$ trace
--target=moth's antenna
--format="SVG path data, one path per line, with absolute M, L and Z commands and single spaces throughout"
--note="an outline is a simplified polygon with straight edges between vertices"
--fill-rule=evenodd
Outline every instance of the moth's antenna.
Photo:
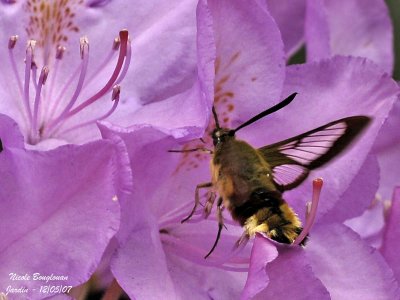
M 216 129 L 220 129 L 220 127 L 217 114 L 214 106 L 213 105 L 212 110 L 216 126 Z
M 266 110 L 255 116 L 241 125 L 232 131 L 236 132 L 241 129 L 251 124 L 264 117 L 281 109 L 291 103 L 297 94 L 298 93 L 294 93 L 292 94 L 282 101 L 274 106 Z

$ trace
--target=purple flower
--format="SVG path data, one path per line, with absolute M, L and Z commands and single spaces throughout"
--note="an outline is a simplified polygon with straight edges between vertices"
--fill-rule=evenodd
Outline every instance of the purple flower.
M 0 53 L 6 66 L 3 70 L 2 89 L 5 97 L 13 99 L 9 101 L 3 101 L 0 110 L 16 120 L 24 134 L 26 143 L 34 145 L 43 143 L 42 148 L 53 147 L 61 143 L 83 143 L 100 137 L 95 123 L 106 118 L 117 124 L 128 125 L 135 110 L 143 103 L 160 100 L 184 90 L 194 82 L 195 58 L 193 54 L 195 45 L 194 36 L 194 2 L 190 1 L 175 7 L 173 2 L 157 6 L 156 0 L 148 4 L 134 3 L 142 10 L 122 10 L 119 2 L 90 1 L 86 3 L 75 1 L 69 2 L 57 1 L 52 5 L 46 2 L 41 3 L 30 1 L 25 3 L 2 4 L 1 14 L 3 33 L 4 45 Z M 176 8 L 174 15 L 176 22 L 186 24 L 180 27 L 164 18 L 158 18 L 167 13 L 171 6 Z M 129 96 L 122 96 L 120 102 L 118 96 L 119 90 L 118 86 L 125 77 L 124 83 L 129 87 Z M 126 30 L 118 38 L 118 31 L 128 27 L 134 44 L 131 51 Z M 24 27 L 16 29 L 14 23 L 16 19 L 22 20 Z M 155 54 L 162 55 L 162 59 L 154 61 Z M 129 64 L 134 70 L 127 75 Z M 142 22 L 144 15 L 149 17 L 146 23 Z M 135 52 L 135 57 L 131 59 L 131 52 Z M 176 44 L 168 43 L 173 38 Z M 178 70 L 176 61 L 180 63 Z M 113 26 L 108 25 L 112 21 Z
M 305 28 L 305 36 L 307 48 L 307 59 L 311 61 L 329 57 L 333 55 L 348 55 L 364 57 L 368 58 L 377 63 L 382 69 L 390 74 L 393 68 L 394 55 L 393 50 L 393 31 L 388 9 L 384 1 L 378 0 L 373 0 L 365 1 L 359 0 L 323 1 L 320 0 L 316 1 L 307 1 Z
M 41 286 L 62 285 L 62 292 L 66 292 L 87 280 L 95 270 L 105 248 L 119 227 L 120 216 L 118 198 L 129 183 L 130 173 L 128 166 L 122 165 L 118 157 L 123 155 L 121 146 L 108 141 L 96 141 L 81 146 L 65 145 L 53 150 L 41 152 L 25 149 L 23 139 L 16 123 L 6 116 L 0 114 L 0 134 L 2 138 L 2 150 L 0 154 L 0 182 L 1 186 L 0 199 L 1 207 L 0 212 L 1 222 L 0 236 L 2 240 L 0 251 L 1 272 L 0 281 L 0 290 L 8 295 L 9 299 L 39 299 L 50 296 L 54 291 L 45 291 Z M 51 276 L 52 274 L 62 279 L 42 280 L 40 276 Z M 27 291 L 19 294 L 11 290 L 22 288 Z M 27 276 L 22 279 L 14 279 L 21 276 Z
M 132 191 L 132 176 L 125 145 L 116 137 L 102 141 L 96 122 L 106 119 L 118 125 L 129 125 L 135 112 L 142 104 L 161 100 L 187 89 L 195 80 L 195 2 L 165 1 L 137 1 L 131 5 L 136 9 L 125 9 L 126 3 L 122 1 L 29 1 L 0 1 L 0 26 L 2 30 L 0 53 L 3 67 L 0 76 L 0 139 L 1 143 L 0 160 L 0 213 L 2 221 L 0 236 L 3 241 L 0 252 L 1 269 L 0 292 L 6 292 L 8 288 L 26 288 L 27 292 L 20 295 L 9 293 L 10 299 L 38 299 L 50 296 L 56 292 L 43 293 L 38 291 L 43 282 L 32 280 L 34 272 L 48 276 L 52 274 L 68 277 L 61 281 L 54 280 L 49 283 L 75 286 L 86 282 L 96 269 L 107 245 L 118 229 L 120 221 L 119 201 Z M 30 280 L 12 281 L 10 273 L 21 275 L 29 274 Z M 130 87 L 129 97 L 123 90 L 120 97 L 120 83 Z M 132 50 L 125 27 L 129 30 L 134 45 Z M 129 65 L 134 71 L 128 73 Z M 132 51 L 137 57 L 131 57 Z
M 305 284 L 318 296 L 327 297 L 329 293 L 339 298 L 349 286 L 340 287 L 341 278 L 352 272 L 354 286 L 370 295 L 391 296 L 396 292 L 397 284 L 390 281 L 392 273 L 379 254 L 374 252 L 349 228 L 341 224 L 345 220 L 359 215 L 366 209 L 378 186 L 377 161 L 369 153 L 382 124 L 398 94 L 397 84 L 367 59 L 339 56 L 313 63 L 285 67 L 284 48 L 279 30 L 263 3 L 238 1 L 200 1 L 197 10 L 198 41 L 197 48 L 199 79 L 188 91 L 162 102 L 145 106 L 134 116 L 138 125 L 122 129 L 102 121 L 101 131 L 105 138 L 120 136 L 127 146 L 134 174 L 134 192 L 131 198 L 121 199 L 122 213 L 121 228 L 117 236 L 120 246 L 111 262 L 111 270 L 124 291 L 131 297 L 140 299 L 154 297 L 202 299 L 208 297 L 223 299 L 239 297 L 245 285 L 245 279 L 249 261 L 248 247 L 237 256 L 232 255 L 232 247 L 243 231 L 230 219 L 229 214 L 224 215 L 229 231 L 224 231 L 215 252 L 205 261 L 202 257 L 211 249 L 217 230 L 217 223 L 213 213 L 207 221 L 197 222 L 202 219 L 200 210 L 191 222 L 180 224 L 181 220 L 188 215 L 193 204 L 196 184 L 211 181 L 208 167 L 210 156 L 202 152 L 179 155 L 166 152 L 171 149 L 177 149 L 177 142 L 184 144 L 183 149 L 212 147 L 209 133 L 214 126 L 210 118 L 210 107 L 213 100 L 223 127 L 235 127 L 294 92 L 299 93 L 295 100 L 284 109 L 242 130 L 238 135 L 256 147 L 282 140 L 338 119 L 355 115 L 368 115 L 374 118 L 370 127 L 351 149 L 331 164 L 316 171 L 313 176 L 324 177 L 325 184 L 315 226 L 311 230 L 309 246 L 305 249 L 278 247 L 262 240 L 259 251 L 256 239 L 252 257 L 259 257 L 256 252 L 260 251 L 265 259 L 255 262 L 267 267 L 270 284 L 263 282 L 264 293 L 281 296 L 280 292 L 290 290 L 306 297 Z M 311 195 L 308 183 L 283 195 L 301 218 L 305 215 L 305 204 Z M 358 280 L 361 276 L 370 276 L 377 286 Z M 350 264 L 352 251 L 358 252 L 357 265 Z M 186 141 L 201 136 L 201 128 L 207 128 L 202 141 Z M 332 247 L 337 247 L 341 257 L 336 259 Z M 333 264 L 324 264 L 323 256 L 329 257 Z M 335 269 L 335 263 L 343 265 L 343 271 Z M 280 269 L 289 270 L 281 274 Z M 291 277 L 287 282 L 284 275 Z M 259 271 L 254 278 L 259 279 Z
M 306 16 L 306 7 L 310 1 L 302 0 L 295 1 L 279 0 L 265 0 L 269 11 L 276 22 L 281 33 L 284 44 L 284 50 L 287 57 L 288 58 L 301 48 L 304 42 L 304 36 Z
M 335 55 L 347 55 L 365 57 L 375 62 L 386 72 L 391 73 L 394 61 L 393 44 L 393 31 L 388 9 L 384 1 L 341 0 L 337 1 L 330 0 L 326 1 L 319 0 L 315 1 L 300 0 L 293 3 L 293 1 L 266 0 L 267 5 L 281 32 L 285 47 L 285 51 L 288 57 L 294 54 L 305 43 L 308 61 L 313 61 L 331 57 Z

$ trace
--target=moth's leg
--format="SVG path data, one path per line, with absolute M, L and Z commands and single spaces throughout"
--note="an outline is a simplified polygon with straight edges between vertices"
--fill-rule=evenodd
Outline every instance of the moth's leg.
M 208 217 L 210 214 L 216 198 L 216 192 L 213 190 L 211 190 L 209 196 L 207 200 L 204 208 L 205 218 L 209 218 Z
M 217 209 L 217 218 L 219 225 L 220 225 L 226 229 L 227 229 L 226 225 L 224 225 L 224 221 L 222 213 L 225 208 L 226 207 L 222 205 L 223 200 L 221 196 L 218 200 Z
M 208 255 L 209 257 L 216 247 L 220 238 L 221 233 L 222 229 L 224 226 L 224 221 L 222 213 L 222 199 L 221 196 L 218 200 L 217 207 L 217 213 L 218 227 L 218 231 L 216 239 L 211 249 L 208 254 L 203 258 L 207 259 Z
M 200 199 L 199 190 L 203 188 L 208 188 L 212 187 L 212 183 L 211 182 L 207 182 L 207 183 L 198 184 L 196 187 L 195 192 L 195 203 L 193 208 L 190 214 L 180 222 L 183 223 L 187 221 L 187 220 L 191 218 L 200 202 Z
M 193 152 L 198 151 L 206 152 L 210 154 L 213 154 L 213 151 L 209 149 L 201 147 L 199 147 L 197 148 L 181 150 L 168 150 L 168 152 L 177 153 Z
M 249 235 L 245 230 L 245 233 L 244 231 L 242 235 L 236 242 L 234 248 L 243 248 L 247 243 L 249 239 Z

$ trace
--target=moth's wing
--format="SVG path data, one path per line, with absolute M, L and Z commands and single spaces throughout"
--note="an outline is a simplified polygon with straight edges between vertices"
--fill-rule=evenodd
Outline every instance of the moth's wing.
M 295 188 L 307 178 L 309 171 L 322 166 L 344 150 L 358 135 L 367 126 L 371 119 L 365 116 L 354 116 L 334 121 L 305 133 L 277 143 L 263 147 L 258 149 L 269 164 L 273 171 L 274 180 L 277 186 L 283 190 L 289 190 Z

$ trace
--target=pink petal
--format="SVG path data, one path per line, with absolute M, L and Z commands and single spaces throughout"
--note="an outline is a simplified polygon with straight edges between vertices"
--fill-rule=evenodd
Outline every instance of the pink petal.
M 344 224 L 349 227 L 358 234 L 359 234 L 361 238 L 375 248 L 379 248 L 382 243 L 382 231 L 385 225 L 384 214 L 384 204 L 380 201 L 376 201 L 369 208 L 365 210 L 363 214 L 358 217 L 351 219 L 347 220 Z
M 400 97 L 394 104 L 390 112 L 388 117 L 385 121 L 384 125 L 383 125 L 376 142 L 374 146 L 374 150 L 379 152 L 380 151 L 384 151 L 393 147 L 400 143 L 400 132 L 398 129 L 400 126 Z
M 179 299 L 192 299 L 196 300 L 211 299 L 238 299 L 244 284 L 246 273 L 244 272 L 231 272 L 211 267 L 206 267 L 191 263 L 175 255 L 167 254 L 167 261 L 171 277 L 172 277 L 175 283 L 175 288 L 177 292 Z
M 131 195 L 125 195 L 121 200 L 121 227 L 117 236 L 120 246 L 112 259 L 111 270 L 121 286 L 128 295 L 133 298 L 147 298 L 162 294 L 168 298 L 176 298 L 174 287 L 166 266 L 165 256 L 161 244 L 156 216 L 151 211 L 151 206 L 159 207 L 171 205 L 164 199 L 155 197 L 154 193 L 158 192 L 159 187 L 174 168 L 174 156 L 167 152 L 176 142 L 170 137 L 160 131 L 149 126 L 135 127 L 124 129 L 101 123 L 100 128 L 104 137 L 110 139 L 121 138 L 130 152 L 130 160 L 134 174 L 134 185 Z
M 77 20 L 87 35 L 99 41 L 96 51 L 100 53 L 104 47 L 104 41 L 112 41 L 116 31 L 125 28 L 129 30 L 132 41 L 132 50 L 133 56 L 130 71 L 124 83 L 131 91 L 131 95 L 142 103 L 147 103 L 161 100 L 181 92 L 189 88 L 195 80 L 196 54 L 196 16 L 195 12 L 197 1 L 157 1 L 136 1 L 128 4 L 123 1 L 111 1 L 104 5 L 96 5 L 95 1 L 88 2 L 82 13 L 78 15 Z
M 379 134 L 374 146 L 374 150 L 378 157 L 380 168 L 380 184 L 378 193 L 382 198 L 383 200 L 387 200 L 391 199 L 394 188 L 400 184 L 400 181 L 398 177 L 398 168 L 395 162 L 400 160 L 400 131 L 398 130 L 400 127 L 400 102 L 397 100 L 392 109 Z
M 279 256 L 273 261 L 267 265 L 267 272 L 270 279 L 268 287 L 258 294 L 254 299 L 274 299 L 278 300 L 291 299 L 331 299 L 328 291 L 311 267 L 304 250 L 300 247 L 292 247 L 282 246 L 278 248 L 279 252 Z
M 200 0 L 197 10 L 198 35 L 197 40 L 198 62 L 198 78 L 191 89 L 160 102 L 145 105 L 134 114 L 122 116 L 117 113 L 112 119 L 119 125 L 128 126 L 133 123 L 138 124 L 151 124 L 160 128 L 165 132 L 174 131 L 179 128 L 199 127 L 198 137 L 202 136 L 202 132 L 208 123 L 208 117 L 209 117 L 214 96 L 214 84 L 215 72 L 214 68 L 215 56 L 215 48 L 211 18 L 208 8 L 204 2 Z M 180 134 L 184 134 L 184 131 Z M 179 138 L 179 136 L 174 137 Z
M 2 144 L 3 148 L 13 147 L 18 148 L 23 148 L 24 146 L 24 138 L 21 133 L 18 127 L 18 125 L 14 120 L 7 116 L 2 114 L 0 114 L 0 137 Z
M 150 228 L 145 225 L 138 228 L 132 232 L 123 246 L 119 248 L 111 263 L 111 269 L 118 282 L 127 294 L 133 299 L 149 299 L 163 297 L 167 299 L 175 299 L 177 298 L 172 281 L 167 268 L 165 257 L 158 234 L 158 228 Z
M 379 184 L 379 166 L 376 157 L 372 155 L 368 155 L 359 170 L 358 174 L 355 175 L 346 191 L 340 196 L 338 201 L 333 208 L 328 211 L 324 216 L 321 216 L 321 222 L 336 222 L 341 223 L 347 219 L 359 216 L 365 212 L 375 197 Z M 328 202 L 330 201 L 328 197 L 324 196 L 322 202 Z M 318 212 L 319 216 L 322 212 Z
M 198 75 L 201 88 L 205 94 L 205 99 L 213 104 L 214 98 L 215 64 L 216 54 L 216 45 L 214 35 L 213 22 L 211 12 L 205 0 L 198 1 L 198 4 L 196 13 L 197 27 L 197 53 Z
M 100 128 L 104 137 L 109 138 L 117 135 L 121 137 L 130 151 L 130 157 L 134 174 L 134 191 L 131 197 L 121 199 L 122 213 L 121 229 L 117 237 L 122 245 L 114 257 L 111 268 L 118 281 L 125 291 L 132 297 L 144 297 L 160 295 L 176 298 L 174 285 L 171 280 L 168 269 L 166 267 L 165 255 L 162 248 L 158 231 L 157 217 L 164 210 L 168 211 L 174 209 L 174 197 L 167 201 L 168 197 L 160 196 L 165 188 L 166 180 L 175 167 L 179 156 L 166 151 L 176 147 L 176 142 L 165 134 L 149 126 L 135 127 L 123 129 L 102 124 Z M 156 284 L 160 289 L 148 288 Z M 159 282 L 163 282 L 164 286 L 160 286 Z M 139 261 L 136 257 L 142 257 Z M 142 248 L 139 244 L 144 244 Z M 154 250 L 149 252 L 149 248 Z M 154 265 L 154 261 L 158 262 Z
M 278 252 L 275 246 L 270 241 L 260 234 L 256 234 L 251 254 L 250 263 L 246 284 L 242 293 L 241 299 L 250 299 L 252 298 L 269 285 L 269 277 L 267 271 L 270 268 L 266 265 L 271 262 L 277 258 Z
M 2 269 L 6 271 L 0 279 L 1 291 L 11 284 L 7 274 L 13 272 L 19 274 L 32 274 L 37 272 L 43 274 L 54 274 L 68 276 L 67 280 L 61 281 L 65 285 L 77 285 L 87 281 L 95 270 L 108 243 L 118 229 L 120 218 L 118 199 L 121 193 L 118 175 L 118 167 L 117 148 L 109 141 L 101 141 L 79 146 L 63 146 L 49 152 L 39 152 L 7 147 L 0 154 L 1 189 L 0 196 L 1 201 L 0 217 L 2 221 L 0 232 L 2 243 L 0 247 L 0 262 Z M 22 283 L 29 289 L 29 295 L 36 299 L 50 296 L 45 294 L 38 295 L 32 288 L 39 289 L 43 282 L 30 280 Z M 52 280 L 51 284 L 60 283 Z
M 197 128 L 197 135 L 192 138 L 201 137 L 208 120 L 209 108 L 211 103 L 205 101 L 204 97 L 198 83 L 192 89 L 163 101 L 146 105 L 140 109 L 129 118 L 131 124 L 150 124 L 155 127 L 162 129 L 165 133 L 174 132 L 176 139 L 187 135 L 187 128 Z M 119 125 L 131 125 L 127 122 L 123 122 L 126 124 L 119 122 Z M 128 117 L 124 119 L 128 122 Z
M 277 24 L 282 35 L 282 38 L 284 43 L 286 56 L 289 57 L 295 53 L 301 46 L 304 41 L 304 28 L 306 8 L 306 0 L 294 1 L 271 0 L 267 0 L 267 5 L 270 12 L 272 16 L 275 20 Z
M 364 243 L 358 235 L 344 225 L 335 224 L 315 226 L 312 237 L 309 242 L 306 248 L 307 257 L 311 264 L 313 270 L 316 275 L 322 282 L 328 290 L 332 299 L 396 299 L 400 291 L 398 285 L 393 276 L 392 272 L 380 254 L 374 249 Z
M 383 200 L 387 200 L 391 199 L 391 197 L 393 190 L 396 186 L 400 185 L 400 180 L 398 174 L 399 174 L 398 169 L 398 165 L 399 164 L 395 163 L 400 161 L 400 149 L 399 144 L 396 144 L 391 147 L 388 147 L 378 153 L 378 159 L 380 167 L 381 173 L 380 184 L 378 193 L 382 198 Z
M 233 118 L 236 123 L 240 123 L 269 103 L 277 102 L 280 96 L 284 75 L 284 57 L 282 40 L 276 24 L 268 12 L 255 1 L 236 0 L 232 1 L 222 0 L 224 1 L 209 1 L 208 4 L 211 12 L 217 53 L 216 55 L 215 102 L 220 101 L 222 107 L 218 107 L 221 114 L 225 111 L 230 111 L 229 105 L 233 103 Z M 225 104 L 224 99 L 228 100 Z
M 190 220 L 182 224 L 181 221 L 189 212 L 183 210 L 183 216 L 174 222 L 170 219 L 168 220 L 165 215 L 160 217 L 159 227 L 162 232 L 161 239 L 163 242 L 165 252 L 200 266 L 221 268 L 229 271 L 246 272 L 248 265 L 248 258 L 250 254 L 249 246 L 237 251 L 235 244 L 243 232 L 242 228 L 232 224 L 227 215 L 225 221 L 229 220 L 225 225 L 227 229 L 224 229 L 218 242 L 217 246 L 210 256 L 205 259 L 205 255 L 209 252 L 215 241 L 217 236 L 218 224 L 214 215 L 212 215 L 206 220 L 196 215 Z
M 374 0 L 365 1 L 361 0 L 345 0 L 339 1 L 335 0 L 319 1 L 308 1 L 307 5 L 307 15 L 305 27 L 307 44 L 307 56 L 310 61 L 329 57 L 335 55 L 348 55 L 364 57 L 371 59 L 387 72 L 391 74 L 393 67 L 394 55 L 392 50 L 393 46 L 393 38 L 392 27 L 388 9 L 383 0 L 376 1 Z
M 330 33 L 331 29 L 329 26 L 328 19 L 327 15 L 328 15 L 324 0 L 308 1 L 306 7 L 305 34 L 307 49 L 307 56 L 308 60 L 317 60 L 323 58 L 333 56 L 330 43 Z
M 149 207 L 153 206 L 158 208 L 169 205 L 168 201 L 164 201 L 160 202 L 159 198 L 154 199 L 154 204 L 151 200 L 158 191 L 175 167 L 176 161 L 179 158 L 173 154 L 168 152 L 176 143 L 173 138 L 169 136 L 157 129 L 150 126 L 134 127 L 127 129 L 116 127 L 106 124 L 100 124 L 100 129 L 104 138 L 114 140 L 117 136 L 123 141 L 129 151 L 129 159 L 133 173 L 133 185 L 132 194 L 122 198 L 120 203 L 122 208 L 121 220 L 121 227 L 117 236 L 120 242 L 125 241 L 131 230 L 136 230 L 136 227 L 140 225 L 144 222 L 148 222 Z
M 400 281 L 400 261 L 398 253 L 400 236 L 400 231 L 398 222 L 400 217 L 400 188 L 395 188 L 393 198 L 389 214 L 385 228 L 383 239 L 383 244 L 381 250 L 382 254 L 393 271 L 399 283 Z
M 214 252 L 206 259 L 203 258 L 209 251 L 215 240 L 218 226 L 212 215 L 207 220 L 191 223 L 191 221 L 181 224 L 179 219 L 175 223 L 171 222 L 166 223 L 166 215 L 161 218 L 160 228 L 162 231 L 161 238 L 167 258 L 170 274 L 173 279 L 176 291 L 182 299 L 190 298 L 193 299 L 203 299 L 209 297 L 216 299 L 238 298 L 245 283 L 248 265 L 248 260 L 249 252 L 247 248 L 238 253 L 234 251 L 234 246 L 242 231 L 241 227 L 227 225 L 227 230 L 223 230 L 223 233 Z M 188 214 L 185 210 L 183 213 Z

